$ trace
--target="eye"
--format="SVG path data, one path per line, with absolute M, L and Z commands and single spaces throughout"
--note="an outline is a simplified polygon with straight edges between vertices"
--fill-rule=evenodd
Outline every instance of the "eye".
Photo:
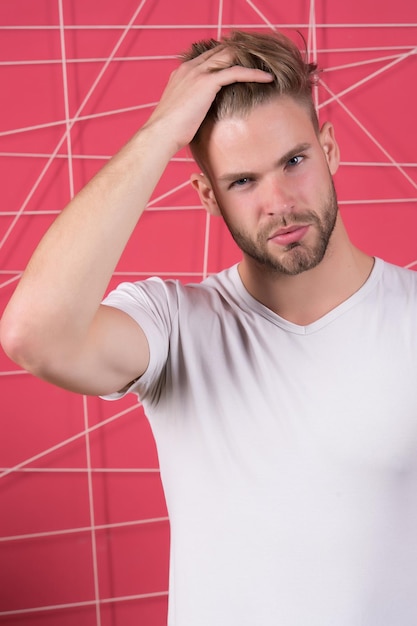
M 287 166 L 292 167 L 299 165 L 304 159 L 304 156 L 300 155 L 295 155 L 287 162 Z
M 238 179 L 231 184 L 230 186 L 231 188 L 236 187 L 240 187 L 244 186 L 250 182 L 250 178 L 248 177 L 244 177 L 239 179 Z

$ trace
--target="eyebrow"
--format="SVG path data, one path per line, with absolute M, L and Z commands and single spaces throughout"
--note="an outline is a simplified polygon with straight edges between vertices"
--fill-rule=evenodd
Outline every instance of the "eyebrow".
M 281 156 L 276 163 L 276 167 L 281 167 L 287 163 L 290 160 L 301 153 L 308 151 L 311 147 L 311 143 L 300 143 L 290 150 Z M 233 183 L 234 181 L 246 178 L 253 178 L 255 174 L 249 171 L 240 171 L 242 172 L 228 173 L 219 176 L 218 181 L 221 183 Z

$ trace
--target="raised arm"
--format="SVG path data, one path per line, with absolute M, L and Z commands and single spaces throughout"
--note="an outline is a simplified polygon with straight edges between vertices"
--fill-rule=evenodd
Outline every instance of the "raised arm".
M 223 85 L 241 81 L 269 81 L 269 74 L 256 70 L 230 65 L 229 53 L 220 46 L 180 66 L 173 73 L 159 103 L 149 120 L 68 205 L 43 237 L 3 315 L 0 327 L 0 337 L 4 350 L 17 363 L 32 373 L 53 383 L 80 393 L 105 394 L 122 388 L 146 370 L 149 357 L 147 340 L 141 329 L 129 316 L 118 310 L 99 305 L 121 254 L 166 166 L 175 153 L 190 142 L 208 110 L 216 94 Z

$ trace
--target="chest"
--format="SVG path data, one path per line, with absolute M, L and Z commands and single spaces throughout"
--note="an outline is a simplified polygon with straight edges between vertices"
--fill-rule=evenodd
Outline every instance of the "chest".
M 376 468 L 400 471 L 417 461 L 417 386 L 416 381 L 417 347 L 414 337 L 403 328 L 399 331 L 393 324 L 377 325 L 363 317 L 351 319 L 349 324 L 332 324 L 318 332 L 304 335 L 286 332 L 272 325 L 253 328 L 242 326 L 227 333 L 220 327 L 199 345 L 195 343 L 183 360 L 186 371 L 179 375 L 189 383 L 188 393 L 193 397 L 194 389 L 198 390 L 194 402 L 194 420 L 204 428 L 208 427 L 221 438 L 227 438 L 250 455 L 255 441 L 266 456 L 273 456 L 281 449 L 287 451 L 291 446 L 313 448 L 317 454 L 332 456 L 353 466 L 364 464 Z

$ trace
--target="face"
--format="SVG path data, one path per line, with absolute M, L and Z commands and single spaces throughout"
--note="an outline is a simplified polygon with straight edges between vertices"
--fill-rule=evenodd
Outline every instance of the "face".
M 338 215 L 337 201 L 332 179 L 338 164 L 338 151 L 331 126 L 326 124 L 318 136 L 315 130 L 307 110 L 290 98 L 279 97 L 254 109 L 245 117 L 236 116 L 219 121 L 208 131 L 206 147 L 203 157 L 208 176 L 194 177 L 194 184 L 198 189 L 202 200 L 208 210 L 222 215 L 233 237 L 243 253 L 245 262 L 275 273 L 295 275 L 315 267 L 322 261 L 328 248 Z

